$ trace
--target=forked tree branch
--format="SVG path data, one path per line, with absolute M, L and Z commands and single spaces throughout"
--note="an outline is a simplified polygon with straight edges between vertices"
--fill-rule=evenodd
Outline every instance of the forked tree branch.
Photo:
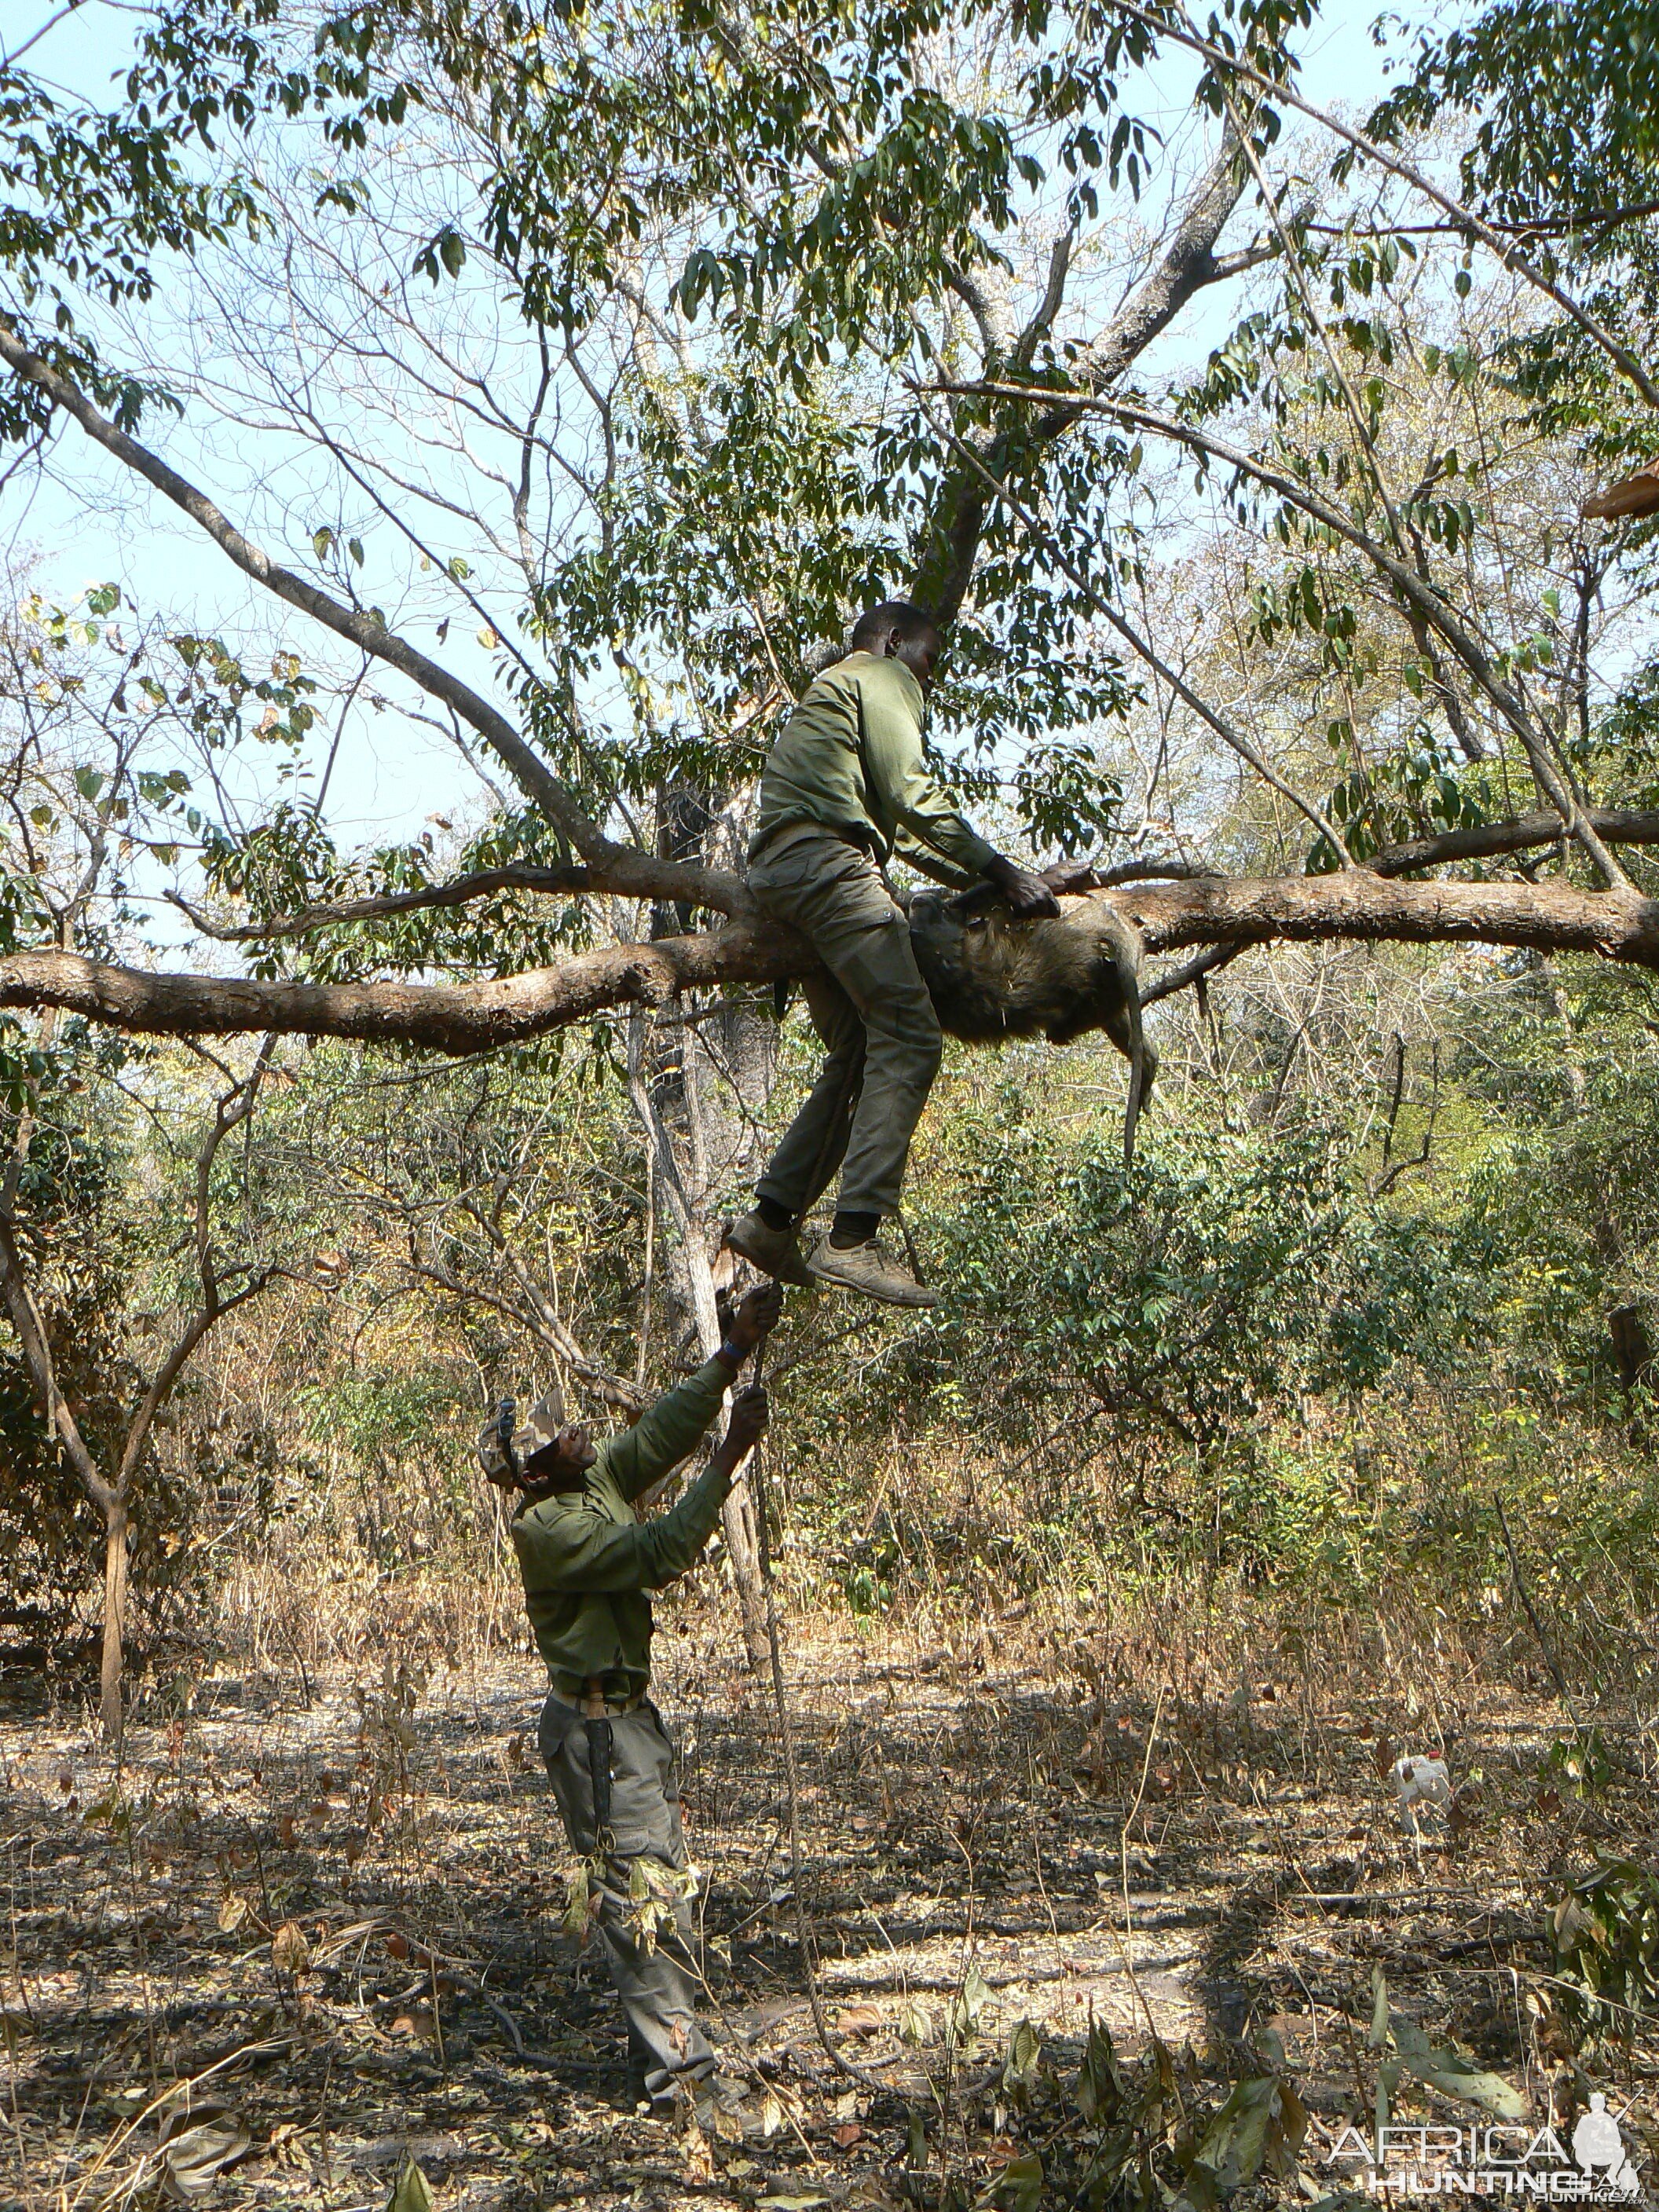
M 1249 263 L 1248 258 L 1221 262 L 1213 249 L 1243 190 L 1236 141 L 1229 131 L 1217 157 L 1194 189 L 1161 257 L 1127 302 L 1083 355 L 1073 373 L 1086 391 L 1103 390 L 1123 374 L 1200 290 Z M 982 470 L 964 463 L 945 471 L 922 538 L 923 550 L 915 564 L 910 590 L 944 623 L 955 618 L 965 597 L 981 538 L 988 502 Z M 1005 477 L 1035 449 L 1052 442 L 1079 419 L 1079 410 L 1057 405 L 1034 424 L 1006 419 L 979 433 L 969 450 L 996 477 Z M 1024 369 L 1060 308 L 1070 255 L 1056 247 L 1043 300 L 1026 330 L 1011 347 L 1007 366 Z M 987 374 L 1000 366 L 988 355 Z

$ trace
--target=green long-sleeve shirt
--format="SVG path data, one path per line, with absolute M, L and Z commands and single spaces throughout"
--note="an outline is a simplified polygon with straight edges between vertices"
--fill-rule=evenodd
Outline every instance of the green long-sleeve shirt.
M 641 1524 L 632 1502 L 684 1459 L 712 1423 L 732 1376 L 724 1362 L 713 1360 L 658 1401 L 633 1427 L 602 1444 L 580 1489 L 560 1492 L 520 1508 L 510 1525 L 533 1631 L 556 1690 L 574 1697 L 590 1678 L 602 1678 L 607 1696 L 618 1698 L 643 1693 L 648 1684 L 653 1616 L 648 1594 L 688 1571 L 707 1545 L 731 1486 L 728 1479 L 707 1470 L 669 1510 Z
M 918 681 L 900 660 L 861 651 L 850 654 L 814 679 L 777 738 L 763 769 L 751 860 L 781 832 L 799 823 L 815 824 L 865 846 L 882 862 L 895 854 L 937 880 L 957 887 L 979 878 L 995 850 L 967 823 L 926 766 L 921 734 L 923 695 Z

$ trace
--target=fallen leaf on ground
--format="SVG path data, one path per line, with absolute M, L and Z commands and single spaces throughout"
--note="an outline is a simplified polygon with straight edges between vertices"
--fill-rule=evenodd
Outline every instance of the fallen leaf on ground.
M 174 2202 L 189 2203 L 206 2195 L 224 2167 L 244 2155 L 251 2147 L 251 2133 L 245 2121 L 228 2107 L 207 2103 L 167 2111 L 161 2124 L 162 2180 L 167 2193 Z
M 694 2120 L 681 2138 L 679 2147 L 684 2161 L 686 2179 L 694 2184 L 707 2184 L 714 2180 L 714 2172 L 713 2155 L 708 2141 L 700 2125 Z
M 298 1923 L 289 1920 L 281 1924 L 272 1938 L 271 1953 L 273 1963 L 280 1971 L 292 1974 L 300 1972 L 309 1962 L 310 1952 L 304 1934 Z
M 407 2156 L 387 2204 L 386 2212 L 433 2212 L 434 2200 L 430 2186 L 422 2169 L 413 2159 Z

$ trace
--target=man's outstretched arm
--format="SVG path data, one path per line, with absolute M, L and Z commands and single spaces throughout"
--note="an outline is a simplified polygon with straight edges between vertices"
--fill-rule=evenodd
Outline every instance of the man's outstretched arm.
M 764 1388 L 752 1385 L 735 1400 L 727 1431 L 701 1476 L 673 1508 L 642 1524 L 608 1522 L 565 1493 L 555 1493 L 521 1510 L 510 1526 L 526 1591 L 574 1590 L 602 1594 L 660 1588 L 686 1571 L 706 1547 L 742 1462 L 766 1428 L 769 1416 Z
M 781 1311 L 781 1291 L 770 1283 L 748 1292 L 734 1313 L 723 1346 L 700 1370 L 656 1401 L 636 1424 L 607 1447 L 608 1472 L 623 1497 L 631 1501 L 666 1476 L 692 1450 L 716 1416 L 722 1397 L 750 1352 L 776 1322 Z
M 888 660 L 860 678 L 863 738 L 867 774 L 878 783 L 900 832 L 895 849 L 909 865 L 952 888 L 960 889 L 982 878 L 997 885 L 1017 915 L 1054 915 L 1059 908 L 1047 884 L 1001 854 L 968 823 L 927 766 L 915 702 L 921 692 L 908 672 Z

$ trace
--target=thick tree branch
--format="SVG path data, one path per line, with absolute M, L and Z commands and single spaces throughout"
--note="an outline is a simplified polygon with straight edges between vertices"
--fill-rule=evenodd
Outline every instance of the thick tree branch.
M 1109 327 L 1079 357 L 1071 372 L 1081 390 L 1099 392 L 1120 379 L 1197 292 L 1229 271 L 1228 265 L 1218 260 L 1214 249 L 1242 195 L 1245 179 L 1236 135 L 1231 125 L 1224 130 L 1218 152 L 1188 202 L 1174 235 L 1158 263 Z M 1038 434 L 1051 439 L 1077 419 L 1062 404 L 1041 419 Z
M 499 709 L 370 614 L 340 602 L 309 580 L 279 565 L 244 536 L 204 493 L 103 414 L 79 389 L 20 341 L 6 319 L 0 317 L 0 360 L 76 421 L 88 437 L 167 496 L 207 534 L 245 574 L 288 605 L 403 674 L 428 696 L 442 702 L 481 737 L 559 835 L 587 861 L 605 867 L 609 888 L 621 896 L 674 899 L 726 912 L 743 911 L 747 896 L 738 878 L 713 872 L 687 869 L 609 839 Z
M 35 1007 L 58 1004 L 97 1022 L 140 1033 L 184 1036 L 232 1035 L 257 1030 L 417 1045 L 446 1053 L 472 1052 L 544 1035 L 594 1014 L 630 1004 L 660 1006 L 678 989 L 697 990 L 806 972 L 811 963 L 804 943 L 780 927 L 736 924 L 714 932 L 595 950 L 558 964 L 497 981 L 422 986 L 392 981 L 367 984 L 331 985 L 153 974 L 52 951 L 28 952 L 0 962 L 0 1005 Z
M 1557 814 L 1536 813 L 1509 820 L 1457 830 L 1380 850 L 1361 865 L 1390 878 L 1450 863 L 1492 858 L 1560 842 L 1565 826 Z M 1608 844 L 1659 845 L 1659 813 L 1591 808 L 1584 811 L 1597 836 Z
M 258 1030 L 417 1046 L 449 1054 L 469 1054 L 544 1035 L 617 1007 L 660 1006 L 675 993 L 769 982 L 811 972 L 811 953 L 793 933 L 769 923 L 603 949 L 503 980 L 423 986 L 396 981 L 335 986 L 149 973 L 52 951 L 24 952 L 0 960 L 0 1007 L 60 1007 L 97 1022 L 148 1035 L 222 1035 Z M 1565 884 L 1401 882 L 1361 866 L 1324 876 L 1163 882 L 1099 894 L 1134 922 L 1151 953 L 1194 947 L 1338 940 L 1488 944 L 1548 951 L 1580 951 L 1659 971 L 1659 902 L 1625 890 L 1587 893 Z
M 1213 249 L 1243 191 L 1243 175 L 1231 133 L 1195 190 L 1161 259 L 1105 331 L 1083 355 L 1073 373 L 1088 392 L 1104 389 L 1125 372 L 1197 292 L 1231 271 L 1217 260 Z M 980 472 L 964 464 L 944 472 L 922 538 L 912 579 L 911 594 L 947 623 L 955 617 L 965 597 L 983 530 L 989 496 Z M 1079 419 L 1079 410 L 1055 405 L 1035 424 L 1006 418 L 972 438 L 973 449 L 996 477 L 1010 477 Z M 1056 248 L 1046 294 L 1027 336 L 1014 349 L 1012 366 L 1024 367 L 1036 343 L 1057 313 L 1069 257 Z

